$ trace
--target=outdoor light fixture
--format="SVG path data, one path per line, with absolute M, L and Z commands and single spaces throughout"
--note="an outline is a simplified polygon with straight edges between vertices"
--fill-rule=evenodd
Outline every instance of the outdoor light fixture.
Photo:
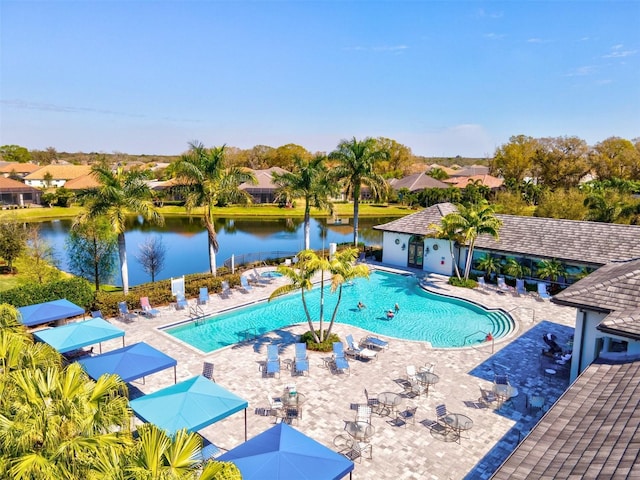
M 403 242 L 401 249 L 404 251 L 406 248 L 406 244 L 404 243 Z
M 425 249 L 425 254 L 428 254 L 430 251 L 429 247 L 427 246 Z

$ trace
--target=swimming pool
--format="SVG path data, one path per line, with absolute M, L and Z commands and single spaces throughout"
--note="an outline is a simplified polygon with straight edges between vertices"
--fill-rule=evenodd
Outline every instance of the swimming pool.
M 426 341 L 436 348 L 459 347 L 484 341 L 486 334 L 490 332 L 495 339 L 505 335 L 513 328 L 513 321 L 505 312 L 497 310 L 487 310 L 478 305 L 464 300 L 436 295 L 421 289 L 415 277 L 399 275 L 375 270 L 368 279 L 359 279 L 342 289 L 342 296 L 336 322 L 352 325 L 380 335 L 409 340 Z M 306 322 L 299 292 L 268 302 L 262 302 L 182 325 L 166 328 L 165 332 L 205 352 L 209 352 L 237 343 L 245 337 L 247 331 L 260 335 L 293 324 Z M 325 324 L 327 327 L 339 295 L 330 293 L 328 287 L 325 296 Z M 320 288 L 316 287 L 305 295 L 310 312 L 317 315 L 320 299 Z M 397 303 L 400 309 L 391 319 L 387 317 L 387 311 Z M 358 302 L 364 303 L 366 308 L 358 309 Z
M 433 294 L 420 288 L 416 278 L 374 270 L 368 279 L 358 279 L 344 288 L 336 322 L 352 325 L 381 335 L 409 340 L 426 341 L 436 348 L 457 347 L 483 342 L 487 333 L 498 339 L 513 329 L 513 321 L 505 312 L 487 310 L 478 305 L 462 300 Z M 271 301 L 240 308 L 205 319 L 164 329 L 167 333 L 205 352 L 209 352 L 240 342 L 249 330 L 259 335 L 297 323 L 306 322 L 299 292 Z M 317 315 L 320 299 L 320 288 L 316 287 L 305 295 L 310 312 Z M 325 325 L 328 326 L 338 294 L 331 294 L 327 288 L 325 295 Z M 385 313 L 397 303 L 401 309 L 390 320 Z M 364 303 L 367 308 L 357 309 L 358 302 Z

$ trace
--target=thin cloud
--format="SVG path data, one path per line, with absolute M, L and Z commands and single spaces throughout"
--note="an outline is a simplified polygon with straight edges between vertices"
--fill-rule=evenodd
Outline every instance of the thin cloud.
M 503 16 L 503 12 L 498 12 L 500 11 L 494 12 L 489 12 L 483 9 L 479 9 L 477 12 L 477 17 L 482 18 L 495 18 L 493 19 L 502 18 Z
M 592 75 L 596 73 L 598 69 L 596 66 L 583 66 L 578 68 L 573 71 L 566 74 L 564 76 L 568 77 L 581 76 L 587 76 Z
M 492 40 L 499 40 L 505 37 L 505 35 L 503 34 L 499 34 L 495 33 L 491 32 L 493 33 L 484 34 L 483 37 Z
M 527 39 L 527 43 L 538 44 L 542 44 L 551 43 L 551 40 L 544 39 L 535 37 Z
M 601 58 L 623 58 L 634 55 L 638 52 L 635 50 L 623 50 L 624 44 L 618 44 L 611 47 L 612 51 L 608 54 L 605 55 Z

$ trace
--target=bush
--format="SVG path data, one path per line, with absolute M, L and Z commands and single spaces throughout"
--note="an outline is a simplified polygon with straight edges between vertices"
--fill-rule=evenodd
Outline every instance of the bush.
M 19 307 L 51 301 L 65 298 L 71 302 L 86 309 L 92 305 L 94 296 L 91 284 L 82 278 L 76 277 L 43 284 L 29 284 L 5 291 L 0 293 L 0 303 L 8 303 L 15 307 Z
M 460 279 L 454 276 L 453 276 L 451 277 L 450 277 L 448 282 L 450 285 L 460 287 L 473 289 L 477 287 L 477 283 L 474 279 L 469 279 L 465 280 L 464 278 L 460 278 Z
M 309 350 L 321 352 L 331 352 L 333 349 L 333 343 L 341 341 L 337 334 L 333 333 L 330 334 L 328 339 L 320 343 L 315 343 L 313 335 L 311 331 L 308 331 L 301 335 L 300 342 L 302 343 L 306 343 Z M 319 330 L 315 332 L 317 336 L 321 335 Z M 326 329 L 325 332 L 326 335 Z

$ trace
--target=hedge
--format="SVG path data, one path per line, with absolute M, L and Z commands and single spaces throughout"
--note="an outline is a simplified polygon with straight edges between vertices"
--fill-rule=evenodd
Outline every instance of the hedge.
M 26 285 L 0 292 L 0 304 L 5 303 L 9 304 L 15 307 L 21 307 L 65 298 L 71 302 L 86 309 L 87 309 L 93 304 L 94 294 L 91 284 L 82 278 L 76 277 L 56 281 L 45 284 L 32 284 Z

